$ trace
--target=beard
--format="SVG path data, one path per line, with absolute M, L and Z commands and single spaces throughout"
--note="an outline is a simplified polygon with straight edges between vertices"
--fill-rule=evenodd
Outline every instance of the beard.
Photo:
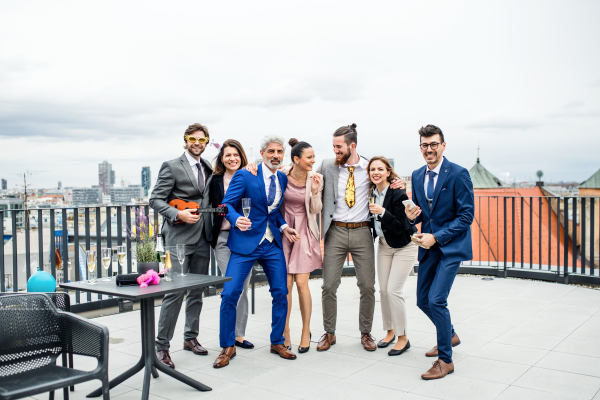
M 206 145 L 201 145 L 197 147 L 194 147 L 197 145 L 192 145 L 188 143 L 186 143 L 186 151 L 188 151 L 188 153 L 194 156 L 198 156 L 202 155 L 202 154 L 206 148 Z
M 264 161 L 267 166 L 271 169 L 278 169 L 280 166 L 281 168 L 281 160 L 276 158 L 275 158 L 268 160 L 265 157 Z M 279 163 L 277 164 L 273 164 L 272 161 L 276 161 Z
M 346 164 L 347 160 L 350 158 L 351 154 L 350 150 L 346 153 L 342 154 L 341 158 L 338 159 L 337 156 L 335 160 L 335 165 L 340 166 Z

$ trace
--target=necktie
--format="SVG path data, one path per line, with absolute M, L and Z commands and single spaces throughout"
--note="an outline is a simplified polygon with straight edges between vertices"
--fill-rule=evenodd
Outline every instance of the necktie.
M 353 172 L 354 172 L 354 167 L 348 167 L 349 175 L 349 176 L 346 189 L 345 200 L 349 208 L 352 208 L 355 204 L 355 184 Z
M 431 200 L 433 199 L 434 189 L 434 178 L 436 174 L 437 176 L 436 172 L 432 171 L 427 171 L 429 178 L 427 186 L 427 197 L 430 201 Z
M 203 193 L 205 188 L 204 176 L 203 175 L 200 163 L 197 163 L 196 166 L 197 166 L 198 174 L 198 184 L 200 192 Z
M 270 179 L 271 181 L 269 186 L 269 190 L 268 194 L 267 199 L 268 206 L 271 206 L 275 200 L 276 190 L 275 175 L 271 175 Z

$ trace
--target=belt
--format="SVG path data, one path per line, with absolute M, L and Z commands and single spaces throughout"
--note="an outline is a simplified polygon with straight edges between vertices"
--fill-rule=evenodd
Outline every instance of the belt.
M 333 221 L 330 223 L 336 226 L 344 227 L 350 229 L 352 229 L 362 227 L 369 226 L 369 222 L 365 221 L 364 222 L 348 223 L 341 222 L 335 221 Z

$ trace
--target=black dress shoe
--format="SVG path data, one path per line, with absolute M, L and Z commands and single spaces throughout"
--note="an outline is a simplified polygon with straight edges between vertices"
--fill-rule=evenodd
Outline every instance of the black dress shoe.
M 395 336 L 388 342 L 384 342 L 383 340 L 379 341 L 378 345 L 376 345 L 380 348 L 385 348 L 389 346 L 389 344 L 393 343 L 395 341 L 396 337 Z
M 393 349 L 388 352 L 388 355 L 391 356 L 397 356 L 402 354 L 407 350 L 410 348 L 410 342 L 408 341 L 404 348 L 400 350 L 395 350 Z
M 298 352 L 301 353 L 305 353 L 309 351 L 310 347 L 310 341 L 308 347 L 304 347 L 298 346 Z M 310 333 L 310 339 L 312 339 L 312 333 Z
M 246 349 L 250 349 L 254 348 L 254 345 L 250 342 L 246 340 L 245 340 L 242 342 L 240 342 L 236 340 L 235 342 L 235 346 L 240 347 Z

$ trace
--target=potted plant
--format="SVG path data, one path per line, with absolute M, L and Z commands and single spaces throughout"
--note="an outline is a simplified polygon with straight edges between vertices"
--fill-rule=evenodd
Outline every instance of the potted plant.
M 130 239 L 134 243 L 137 266 L 137 272 L 143 274 L 152 269 L 159 273 L 159 262 L 157 261 L 156 250 L 156 237 L 155 239 L 152 226 L 149 222 L 148 217 L 144 215 L 141 207 L 135 209 L 135 222 L 132 228 L 127 227 L 127 233 Z

